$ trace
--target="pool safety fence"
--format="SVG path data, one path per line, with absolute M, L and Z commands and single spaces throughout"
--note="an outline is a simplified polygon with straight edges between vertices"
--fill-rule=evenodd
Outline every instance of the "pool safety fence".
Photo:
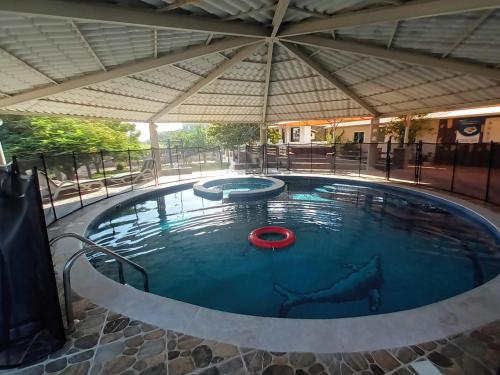
M 492 142 L 488 143 L 453 143 L 443 144 L 422 142 L 405 144 L 389 141 L 384 143 L 292 144 L 284 144 L 256 146 L 245 145 L 238 149 L 238 158 L 247 174 L 262 173 L 268 174 L 279 173 L 312 173 L 364 177 L 376 177 L 388 180 L 430 187 L 460 194 L 500 205 L 500 144 Z
M 46 222 L 50 224 L 81 208 L 108 198 L 136 190 L 178 181 L 219 175 L 229 169 L 229 159 L 228 152 L 223 151 L 220 147 L 180 147 L 176 144 L 166 148 L 112 151 L 106 150 L 89 153 L 40 154 L 35 157 L 18 157 L 14 158 L 21 173 L 30 174 L 33 167 L 37 167 L 40 184 L 40 193 L 43 203 Z
M 384 143 L 286 144 L 255 146 L 241 146 L 230 151 L 215 147 L 183 147 L 172 144 L 167 148 L 113 151 L 106 150 L 90 153 L 67 153 L 55 155 L 42 154 L 31 158 L 17 157 L 16 162 L 21 173 L 30 174 L 33 167 L 37 167 L 46 222 L 50 224 L 83 207 L 120 194 L 177 181 L 217 176 L 231 169 L 243 171 L 248 174 L 303 173 L 372 177 L 435 188 L 461 194 L 500 205 L 500 143 L 450 144 L 420 143 L 404 144 L 389 141 Z

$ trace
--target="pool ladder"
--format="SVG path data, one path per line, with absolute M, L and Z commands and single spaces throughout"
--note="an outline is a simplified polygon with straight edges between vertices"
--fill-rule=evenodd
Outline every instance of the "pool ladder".
M 143 288 L 145 292 L 149 292 L 149 278 L 145 269 L 138 264 L 120 255 L 108 248 L 102 246 L 76 233 L 69 232 L 57 236 L 49 241 L 50 246 L 51 246 L 58 241 L 65 238 L 73 238 L 78 240 L 86 245 L 71 256 L 65 263 L 63 270 L 63 280 L 64 300 L 66 312 L 67 326 L 67 331 L 72 331 L 74 328 L 74 313 L 72 303 L 72 292 L 70 275 L 72 267 L 76 260 L 81 256 L 91 251 L 98 251 L 106 254 L 117 261 L 118 269 L 119 281 L 121 284 L 125 284 L 125 280 L 123 270 L 123 263 L 127 264 L 141 273 L 143 280 Z

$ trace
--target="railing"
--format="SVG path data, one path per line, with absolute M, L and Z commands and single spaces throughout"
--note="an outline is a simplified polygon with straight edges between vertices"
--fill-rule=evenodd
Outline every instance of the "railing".
M 140 189 L 156 186 L 175 181 L 219 175 L 229 169 L 229 156 L 219 147 L 183 147 L 173 146 L 169 148 L 116 151 L 103 151 L 91 153 L 67 153 L 55 155 L 40 154 L 34 157 L 19 157 L 15 158 L 21 172 L 30 173 L 31 167 L 37 167 L 39 171 L 39 177 L 46 221 L 49 225 L 56 221 L 81 208 L 113 196 Z
M 462 143 L 442 144 L 421 142 L 410 144 L 401 144 L 389 141 L 384 143 L 300 144 L 286 144 L 240 147 L 237 151 L 239 160 L 244 166 L 246 173 L 313 173 L 382 178 L 388 180 L 425 186 L 461 194 L 496 204 L 500 204 L 500 144 L 491 142 L 468 144 Z
M 136 263 L 120 255 L 105 247 L 101 246 L 94 242 L 82 236 L 75 233 L 64 233 L 50 240 L 49 244 L 51 246 L 58 241 L 65 238 L 74 238 L 89 246 L 87 246 L 74 253 L 66 262 L 63 269 L 63 284 L 65 305 L 68 331 L 72 331 L 74 327 L 74 313 L 72 305 L 71 272 L 72 267 L 78 258 L 90 251 L 98 251 L 106 254 L 116 260 L 118 266 L 119 280 L 121 284 L 125 284 L 125 280 L 123 270 L 123 263 L 127 264 L 141 273 L 143 280 L 143 285 L 144 291 L 149 292 L 149 278 L 145 269 Z

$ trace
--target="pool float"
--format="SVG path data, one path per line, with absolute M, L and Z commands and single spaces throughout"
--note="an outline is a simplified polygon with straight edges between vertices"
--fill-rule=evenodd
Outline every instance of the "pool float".
M 257 228 L 251 232 L 248 238 L 251 244 L 258 247 L 262 248 L 271 249 L 279 249 L 287 247 L 291 245 L 295 242 L 296 237 L 294 233 L 290 230 L 286 228 L 278 226 L 267 226 L 265 227 Z M 265 240 L 259 237 L 265 234 L 276 234 L 284 236 L 284 238 L 280 240 Z

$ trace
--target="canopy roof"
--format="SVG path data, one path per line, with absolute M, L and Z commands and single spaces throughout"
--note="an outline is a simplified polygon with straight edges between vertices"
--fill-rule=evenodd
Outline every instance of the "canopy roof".
M 338 117 L 354 117 L 411 113 L 500 103 L 500 0 L 278 0 L 21 0 L 0 0 L 0 112 L 88 116 L 137 121 L 175 122 L 275 122 Z

